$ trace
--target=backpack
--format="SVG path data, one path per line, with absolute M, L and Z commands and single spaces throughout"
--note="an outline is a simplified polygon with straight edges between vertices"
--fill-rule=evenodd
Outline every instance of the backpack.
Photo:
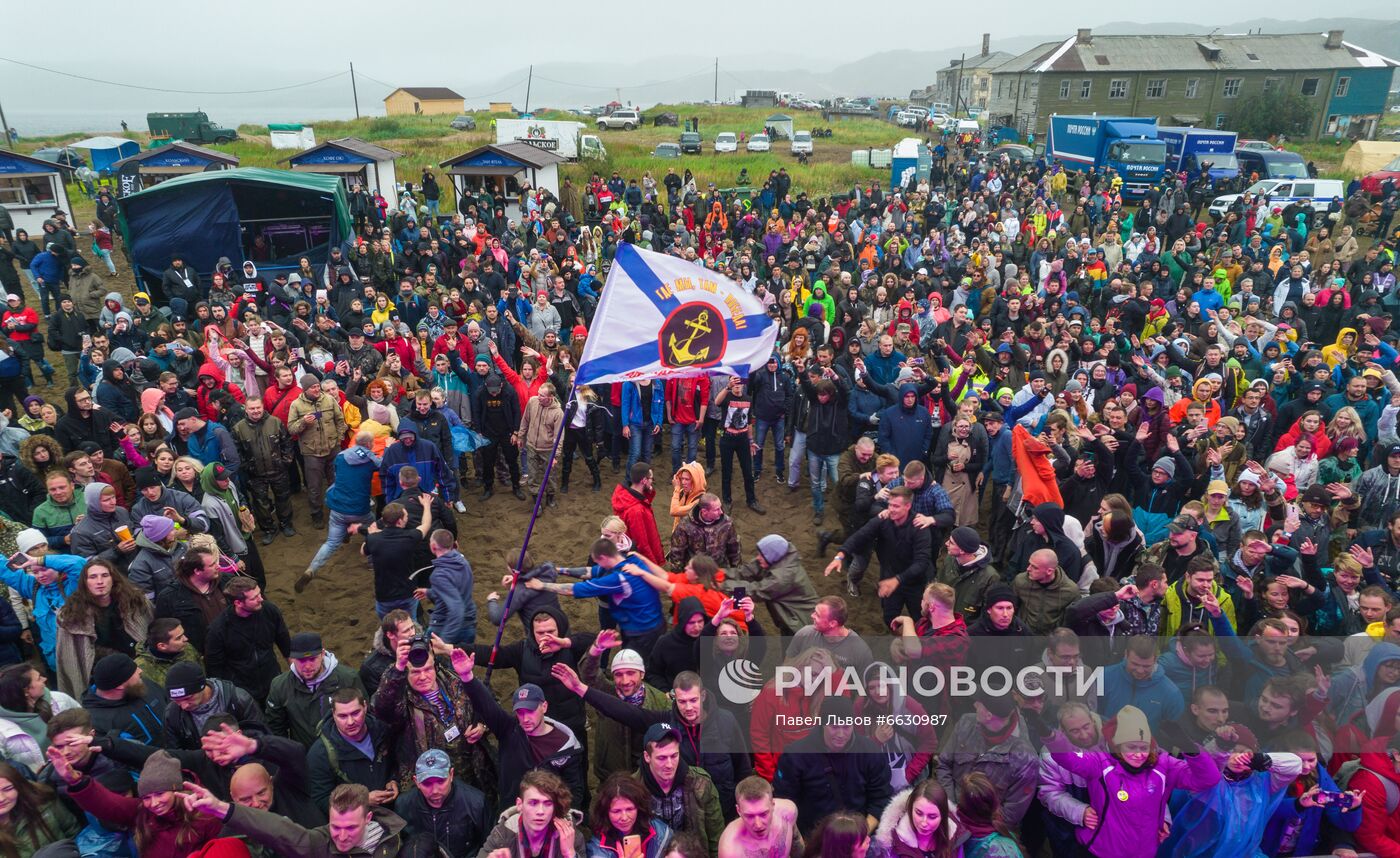
M 1372 770 L 1361 765 L 1360 760 L 1352 760 L 1343 764 L 1337 774 L 1336 782 L 1344 790 L 1351 788 L 1350 782 L 1356 773 L 1360 771 L 1367 771 L 1381 783 L 1384 789 L 1387 815 L 1393 814 L 1400 805 L 1400 785 Z

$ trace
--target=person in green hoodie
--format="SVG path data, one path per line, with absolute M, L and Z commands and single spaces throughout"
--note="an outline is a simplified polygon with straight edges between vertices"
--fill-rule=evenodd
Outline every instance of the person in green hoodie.
M 5 853 L 16 858 L 30 858 L 39 850 L 55 842 L 76 836 L 83 826 L 57 797 L 50 787 L 31 781 L 12 765 L 0 761 L 0 829 L 11 848 Z

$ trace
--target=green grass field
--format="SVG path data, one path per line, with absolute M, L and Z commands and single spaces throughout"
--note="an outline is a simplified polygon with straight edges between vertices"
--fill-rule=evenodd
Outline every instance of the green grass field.
M 576 162 L 563 167 L 562 174 L 581 184 L 593 172 L 610 173 L 615 169 L 625 177 L 639 177 L 649 169 L 658 180 L 668 169 L 691 170 L 701 188 L 712 181 L 719 187 L 733 187 L 741 169 L 747 168 L 750 180 L 759 188 L 769 172 L 784 166 L 793 178 L 793 188 L 815 197 L 848 191 L 853 185 L 888 181 L 888 170 L 852 166 L 851 153 L 854 149 L 891 148 L 911 132 L 878 119 L 847 119 L 825 124 L 818 112 L 717 105 L 663 104 L 644 109 L 645 125 L 633 131 L 597 131 L 591 118 L 557 111 L 537 111 L 536 118 L 577 120 L 602 139 L 609 155 L 605 160 Z M 490 112 L 474 112 L 478 130 L 461 132 L 450 129 L 451 115 L 374 117 L 313 123 L 318 142 L 352 135 L 405 154 L 397 163 L 399 177 L 415 177 L 423 167 L 436 165 L 494 139 Z M 796 131 L 830 126 L 834 136 L 814 140 L 814 154 L 807 165 L 800 165 L 790 153 L 787 140 L 774 141 L 774 152 L 714 154 L 713 139 L 721 131 L 756 133 L 773 113 L 792 115 Z M 237 156 L 242 166 L 283 168 L 292 151 L 271 149 L 266 126 L 244 125 L 238 129 L 242 139 L 215 148 Z M 653 127 L 650 118 L 664 112 L 676 113 L 681 123 L 696 118 L 704 141 L 703 153 L 662 160 L 651 155 L 657 143 L 678 141 L 682 126 Z M 1340 174 L 1340 165 L 1348 144 L 1329 142 L 1290 143 L 1287 147 L 1316 162 L 1324 177 L 1350 179 Z M 71 142 L 88 134 L 74 133 L 20 140 L 21 152 Z M 1400 114 L 1386 114 L 1382 124 L 1386 130 L 1400 126 Z M 126 135 L 146 146 L 150 137 L 143 132 Z

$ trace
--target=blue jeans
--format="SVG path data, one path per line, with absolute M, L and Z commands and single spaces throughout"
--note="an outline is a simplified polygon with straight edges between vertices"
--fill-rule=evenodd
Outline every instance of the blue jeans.
M 770 431 L 774 434 L 775 457 L 774 473 L 781 474 L 785 449 L 785 417 L 780 417 L 774 420 L 756 419 L 755 424 L 755 439 L 758 449 L 755 455 L 754 464 L 755 479 L 761 475 L 765 441 Z
M 405 609 L 417 622 L 419 603 L 417 599 L 410 598 L 385 602 L 375 601 L 375 610 L 378 619 L 382 620 L 388 612 L 398 609 Z M 333 511 L 332 516 L 337 515 Z
M 825 500 L 825 491 L 828 485 L 834 485 L 837 481 L 837 468 L 840 454 L 821 455 L 808 451 L 807 456 L 814 512 L 820 513 L 824 512 Z
M 348 525 L 355 523 L 367 526 L 375 520 L 372 512 L 361 515 L 346 515 L 330 509 L 329 513 L 328 532 L 327 539 L 318 550 L 308 566 L 308 570 L 314 572 L 323 566 L 329 559 L 345 542 L 349 534 L 347 529 Z
M 655 437 L 653 433 L 654 425 L 649 423 L 645 425 L 630 425 L 630 438 L 626 439 L 628 447 L 627 471 L 638 461 L 651 462 Z
M 700 423 L 687 424 L 673 423 L 671 432 L 672 438 L 671 445 L 672 473 L 678 472 L 682 463 L 692 462 L 696 460 L 700 430 Z
M 430 199 L 425 201 L 430 215 L 434 221 L 434 226 L 436 226 L 436 221 L 439 211 L 439 199 Z
M 110 274 L 115 274 L 116 270 L 112 258 L 111 251 L 99 249 L 95 251 L 97 256 L 103 261 Z
M 790 454 L 787 483 L 789 487 L 794 488 L 799 484 L 802 465 L 806 456 L 806 433 L 801 431 L 795 431 Z M 781 461 L 777 467 L 781 468 Z

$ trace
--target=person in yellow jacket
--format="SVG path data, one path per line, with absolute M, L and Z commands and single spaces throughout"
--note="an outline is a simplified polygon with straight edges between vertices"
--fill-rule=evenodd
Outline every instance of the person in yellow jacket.
M 1173 638 L 1184 625 L 1197 622 L 1214 635 L 1214 620 L 1221 617 L 1227 619 L 1232 629 L 1236 627 L 1236 614 L 1232 598 L 1216 580 L 1217 574 L 1214 568 L 1206 567 L 1194 571 L 1190 571 L 1169 588 L 1163 599 L 1163 612 L 1159 633 L 1164 638 Z
M 1333 369 L 1344 364 L 1357 349 L 1358 334 L 1356 328 L 1344 327 L 1339 330 L 1336 340 L 1332 345 L 1324 346 L 1321 350 L 1322 355 L 1329 367 Z

